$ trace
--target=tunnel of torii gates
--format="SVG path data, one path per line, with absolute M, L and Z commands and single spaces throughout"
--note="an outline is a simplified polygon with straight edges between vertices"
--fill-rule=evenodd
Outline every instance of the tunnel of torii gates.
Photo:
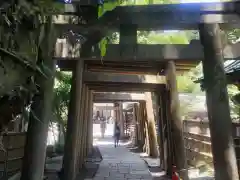
M 185 5 L 120 6 L 111 11 L 107 12 L 96 21 L 96 6 L 86 6 L 93 11 L 92 16 L 87 15 L 90 26 L 79 26 L 75 24 L 55 24 L 63 33 L 71 30 L 86 35 L 87 40 L 80 49 L 80 57 L 69 57 L 55 56 L 54 58 L 62 71 L 72 71 L 72 81 L 66 137 L 63 164 L 63 180 L 73 180 L 83 165 L 85 157 L 92 151 L 92 116 L 93 92 L 151 92 L 157 94 L 160 131 L 160 153 L 162 168 L 171 175 L 172 165 L 176 165 L 183 179 L 187 180 L 187 166 L 183 140 L 182 125 L 179 109 L 179 101 L 176 80 L 177 73 L 185 72 L 194 67 L 202 60 L 207 102 L 208 116 L 210 124 L 211 140 L 216 180 L 235 180 L 239 179 L 236 159 L 232 135 L 228 96 L 226 88 L 226 79 L 222 62 L 227 59 L 238 59 L 240 54 L 240 47 L 239 43 L 232 45 L 224 43 L 221 34 L 220 28 L 239 28 L 239 12 L 234 3 L 197 4 L 189 6 Z M 45 152 L 44 152 L 47 130 L 47 126 L 36 121 L 29 125 L 22 176 L 34 180 L 41 179 L 43 173 Z M 137 30 L 143 31 L 156 30 L 167 30 L 167 29 L 190 30 L 199 30 L 200 40 L 193 41 L 186 45 L 155 45 L 137 44 Z M 120 43 L 115 45 L 108 45 L 106 54 L 103 58 L 92 52 L 94 46 L 110 31 L 120 31 Z M 135 108 L 142 113 L 140 117 L 146 116 L 147 130 L 153 127 L 153 118 L 150 95 L 146 101 Z M 42 112 L 44 112 L 49 100 L 46 95 L 43 100 Z M 137 143 L 142 144 L 144 138 L 141 133 Z M 157 143 L 157 140 L 150 134 L 148 139 Z M 78 12 L 70 11 L 65 14 L 78 15 Z M 141 124 L 144 118 L 136 117 Z M 155 156 L 156 152 L 148 152 Z M 150 151 L 155 148 L 149 147 Z

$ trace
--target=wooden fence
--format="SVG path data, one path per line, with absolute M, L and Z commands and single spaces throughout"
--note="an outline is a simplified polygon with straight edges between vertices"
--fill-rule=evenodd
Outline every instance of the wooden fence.
M 209 123 L 206 121 L 188 120 L 184 120 L 183 126 L 184 136 L 184 141 L 189 165 L 197 167 L 206 164 L 213 166 L 213 161 L 211 149 L 211 143 L 210 136 Z M 238 166 L 240 170 L 240 123 L 233 123 L 233 134 L 235 145 L 237 160 Z
M 24 154 L 25 136 L 26 138 L 25 133 L 21 132 L 15 133 L 17 132 L 9 132 L 3 135 L 3 140 L 4 150 L 1 150 L 0 153 L 0 178 L 1 180 L 5 180 L 7 179 L 21 170 L 22 165 L 22 161 Z

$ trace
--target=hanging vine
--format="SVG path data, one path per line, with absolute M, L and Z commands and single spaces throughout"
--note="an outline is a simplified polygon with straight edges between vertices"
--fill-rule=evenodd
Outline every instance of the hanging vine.
M 118 0 L 114 1 L 108 1 L 104 3 L 100 6 L 99 5 L 98 12 L 98 18 L 101 18 L 107 11 L 111 11 L 117 7 L 118 6 L 122 4 L 124 0 Z M 106 37 L 105 37 L 100 41 L 99 46 L 99 47 L 102 59 L 106 54 L 107 48 L 108 42 L 109 44 L 109 39 Z
M 37 92 L 37 86 L 34 79 L 34 76 L 43 76 L 47 79 L 51 73 L 43 64 L 39 64 L 38 61 L 45 49 L 43 40 L 46 34 L 44 30 L 46 25 L 46 17 L 53 13 L 55 13 L 63 7 L 61 4 L 53 4 L 51 0 L 40 0 L 35 3 L 30 3 L 29 1 L 23 0 L 15 1 L 11 0 L 0 4 L 1 13 L 0 14 L 0 66 L 0 100 L 1 104 L 0 109 L 0 133 L 10 121 L 19 114 L 23 113 L 23 109 L 30 103 L 30 97 Z
M 53 13 L 60 10 L 63 6 L 55 3 L 53 4 L 51 0 L 40 0 L 34 4 L 29 2 L 25 0 L 19 0 L 17 5 L 14 1 L 5 2 L 1 4 L 0 23 L 0 62 L 1 66 L 0 73 L 6 76 L 0 78 L 0 96 L 5 93 L 9 92 L 10 89 L 17 83 L 18 85 L 22 84 L 24 80 L 28 77 L 37 73 L 44 75 L 43 69 L 36 64 L 38 57 L 41 43 L 44 36 L 44 31 L 43 31 L 46 19 L 46 15 Z M 8 88 L 4 91 L 4 87 L 7 82 L 10 83 Z M 16 81 L 9 79 L 9 77 L 13 77 Z M 17 76 L 18 73 L 22 76 Z M 12 76 L 11 74 L 16 74 Z

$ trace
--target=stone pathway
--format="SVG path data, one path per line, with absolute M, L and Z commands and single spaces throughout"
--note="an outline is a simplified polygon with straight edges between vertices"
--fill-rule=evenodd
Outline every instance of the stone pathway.
M 106 139 L 96 141 L 103 157 L 103 159 L 101 163 L 97 173 L 93 180 L 152 180 L 152 177 L 146 166 L 145 162 L 139 157 L 139 155 L 129 152 L 127 148 L 122 143 L 119 147 L 115 148 L 114 147 L 112 138 L 104 138 Z

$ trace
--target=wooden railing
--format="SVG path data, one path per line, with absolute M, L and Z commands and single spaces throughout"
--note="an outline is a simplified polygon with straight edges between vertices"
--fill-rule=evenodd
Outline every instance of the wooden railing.
M 189 120 L 185 120 L 183 124 L 184 137 L 184 141 L 188 160 L 188 164 L 196 167 L 202 164 L 203 161 L 203 165 L 206 164 L 213 166 L 213 161 L 211 147 L 210 132 L 209 127 L 209 123 L 205 121 Z M 233 134 L 236 152 L 238 166 L 240 170 L 240 123 L 233 123 Z
M 4 150 L 1 150 L 0 153 L 0 178 L 1 180 L 5 180 L 7 179 L 21 170 L 22 165 L 22 161 L 24 154 L 25 137 L 25 133 L 19 132 L 21 133 L 11 132 L 13 133 L 10 132 L 3 135 L 3 140 Z

